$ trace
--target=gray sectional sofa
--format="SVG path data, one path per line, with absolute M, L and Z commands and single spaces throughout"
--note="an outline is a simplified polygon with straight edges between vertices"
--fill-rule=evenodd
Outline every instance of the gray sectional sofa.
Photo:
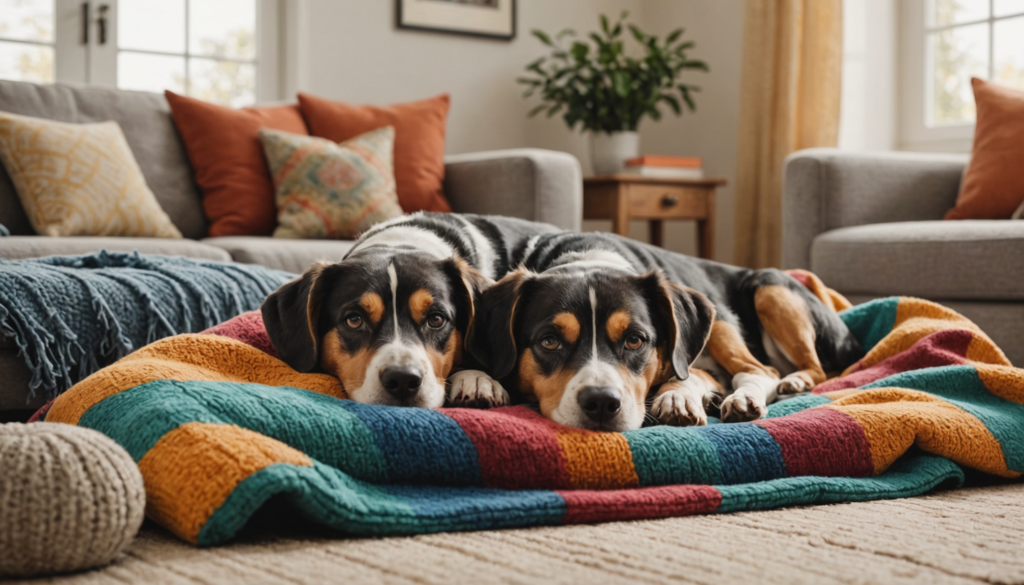
M 206 238 L 207 225 L 186 152 L 174 126 L 167 103 L 162 95 L 65 84 L 45 85 L 0 81 L 0 111 L 73 123 L 118 121 L 152 191 L 186 239 L 83 237 L 43 237 L 35 235 L 6 172 L 0 167 L 0 223 L 9 229 L 11 237 L 0 237 L 0 258 L 11 259 L 91 253 L 101 249 L 186 256 L 207 259 L 252 263 L 299 273 L 317 260 L 340 258 L 352 245 L 351 241 L 283 240 L 266 237 L 234 237 Z M 582 182 L 579 162 L 569 154 L 533 149 L 521 149 L 448 156 L 446 162 L 445 194 L 456 212 L 506 215 L 550 223 L 564 228 L 578 230 L 582 216 Z M 33 408 L 41 405 L 40 400 L 26 402 L 28 371 L 17 357 L 9 340 L 0 339 L 0 410 Z
M 942 303 L 975 321 L 1003 350 L 1017 367 L 1024 364 L 1024 220 L 988 220 L 942 221 L 942 216 L 955 202 L 968 156 L 908 153 L 857 153 L 828 149 L 809 149 L 792 154 L 785 163 L 783 206 L 783 268 L 804 268 L 812 271 L 856 304 L 875 298 L 894 295 L 917 296 Z

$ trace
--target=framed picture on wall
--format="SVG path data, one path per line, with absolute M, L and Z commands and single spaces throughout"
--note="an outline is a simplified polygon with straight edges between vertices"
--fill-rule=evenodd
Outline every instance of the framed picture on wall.
M 477 36 L 509 40 L 516 36 L 516 0 L 396 0 L 397 26 L 400 28 Z

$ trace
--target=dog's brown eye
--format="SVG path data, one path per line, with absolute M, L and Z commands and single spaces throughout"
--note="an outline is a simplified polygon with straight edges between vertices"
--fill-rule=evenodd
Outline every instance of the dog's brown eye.
M 555 337 L 551 336 L 547 336 L 540 341 L 540 344 L 545 350 L 552 351 L 556 350 L 560 348 L 560 343 Z
M 631 350 L 635 350 L 640 349 L 643 345 L 643 339 L 636 335 L 631 335 L 626 338 L 625 343 L 625 348 Z
M 428 316 L 427 321 L 427 325 L 433 329 L 439 329 L 445 324 L 446 320 L 444 316 L 438 313 L 434 313 Z
M 358 329 L 362 325 L 363 321 L 362 317 L 359 315 L 354 313 L 347 316 L 345 321 L 347 326 L 352 329 Z

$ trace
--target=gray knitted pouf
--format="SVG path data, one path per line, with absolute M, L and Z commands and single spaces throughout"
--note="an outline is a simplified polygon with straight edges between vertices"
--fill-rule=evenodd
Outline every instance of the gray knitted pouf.
M 142 476 L 129 454 L 109 437 L 92 430 L 70 425 L 52 423 L 0 424 L 0 576 L 26 576 L 73 571 L 95 567 L 111 562 L 134 537 L 144 518 L 145 494 Z

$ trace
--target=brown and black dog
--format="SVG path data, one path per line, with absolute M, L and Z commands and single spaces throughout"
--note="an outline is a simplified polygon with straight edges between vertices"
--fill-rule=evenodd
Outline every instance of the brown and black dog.
M 826 372 L 840 371 L 863 356 L 862 348 L 838 316 L 797 281 L 779 270 L 749 270 L 685 256 L 611 234 L 565 233 L 541 235 L 528 241 L 521 266 L 487 290 L 479 303 L 471 348 L 490 375 L 538 402 L 541 414 L 562 424 L 594 430 L 619 431 L 639 428 L 645 420 L 648 393 L 658 387 L 649 411 L 659 422 L 678 425 L 706 425 L 708 407 L 719 407 L 724 422 L 759 419 L 777 395 L 809 390 L 826 379 Z
M 449 402 L 457 406 L 499 406 L 508 403 L 508 393 L 482 370 L 465 368 L 464 342 L 473 323 L 476 303 L 482 290 L 520 260 L 510 257 L 514 250 L 522 251 L 529 236 L 558 231 L 554 226 L 507 218 L 470 215 L 417 213 L 378 224 L 362 235 L 341 262 L 319 262 L 301 277 L 282 286 L 268 297 L 261 309 L 268 335 L 282 359 L 299 372 L 323 371 L 339 378 L 349 397 L 357 402 L 403 406 L 440 407 L 446 402 L 446 382 Z

